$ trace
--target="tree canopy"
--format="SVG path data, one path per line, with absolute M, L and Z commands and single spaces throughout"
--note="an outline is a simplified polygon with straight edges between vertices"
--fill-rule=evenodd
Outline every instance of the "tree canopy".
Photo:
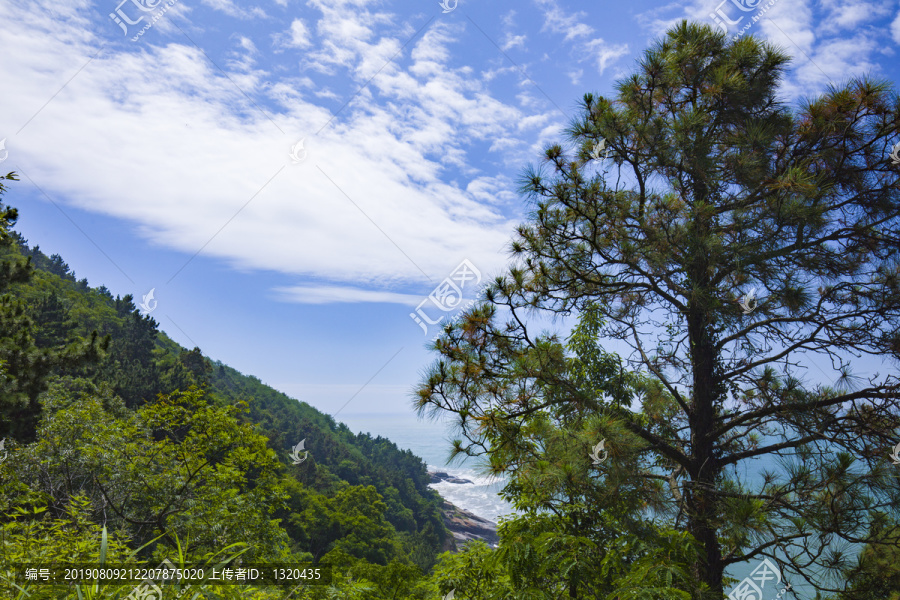
M 731 41 L 708 26 L 682 22 L 647 50 L 636 72 L 617 83 L 615 98 L 586 95 L 564 143 L 547 148 L 543 163 L 524 172 L 521 188 L 533 207 L 509 248 L 515 264 L 487 288 L 483 303 L 446 329 L 433 348 L 439 355 L 416 393 L 420 412 L 453 412 L 462 433 L 455 452 L 488 455 L 492 471 L 511 477 L 506 492 L 522 507 L 530 503 L 557 516 L 564 531 L 574 510 L 587 519 L 574 528 L 598 542 L 607 517 L 625 534 L 646 518 L 660 535 L 688 533 L 698 552 L 682 552 L 688 578 L 671 574 L 666 581 L 695 598 L 723 598 L 727 568 L 771 558 L 783 574 L 825 593 L 843 590 L 861 543 L 897 544 L 896 530 L 886 527 L 899 516 L 900 484 L 887 455 L 898 440 L 900 394 L 895 361 L 885 372 L 856 376 L 866 357 L 896 361 L 900 356 L 898 253 L 900 249 L 900 172 L 887 156 L 900 128 L 900 102 L 889 84 L 862 78 L 790 107 L 778 90 L 789 56 L 752 36 Z M 534 331 L 542 315 L 574 317 L 578 324 L 567 348 L 553 332 Z M 603 438 L 610 457 L 598 467 L 590 464 L 588 453 Z M 593 597 L 585 586 L 583 577 L 570 580 L 569 597 Z M 579 551 L 579 556 L 602 572 L 603 559 Z M 765 459 L 759 478 L 744 474 Z M 593 150 L 605 142 L 609 160 Z M 625 564 L 642 558 L 623 552 Z

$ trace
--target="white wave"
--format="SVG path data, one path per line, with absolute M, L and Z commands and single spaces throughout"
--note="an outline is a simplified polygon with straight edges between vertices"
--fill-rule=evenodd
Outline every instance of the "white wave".
M 430 484 L 431 488 L 436 490 L 444 499 L 461 509 L 468 511 L 480 517 L 496 523 L 500 516 L 508 515 L 515 512 L 513 507 L 498 494 L 505 485 L 505 480 L 497 477 L 483 475 L 474 469 L 463 467 L 444 467 L 432 465 L 428 465 L 428 471 L 446 473 L 451 476 L 472 481 L 472 483 L 456 483 L 442 482 Z

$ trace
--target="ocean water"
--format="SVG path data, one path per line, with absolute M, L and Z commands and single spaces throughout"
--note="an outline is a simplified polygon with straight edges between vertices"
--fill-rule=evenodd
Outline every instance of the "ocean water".
M 476 460 L 469 458 L 461 463 L 457 459 L 451 464 L 447 463 L 453 437 L 451 427 L 439 421 L 421 420 L 413 413 L 402 414 L 356 413 L 339 415 L 336 419 L 346 424 L 355 434 L 360 432 L 388 438 L 402 449 L 408 449 L 427 463 L 429 471 L 442 471 L 452 476 L 471 480 L 473 484 L 454 484 L 444 482 L 430 485 L 444 498 L 456 506 L 496 523 L 501 516 L 514 513 L 514 508 L 497 494 L 505 484 L 504 480 L 483 475 Z

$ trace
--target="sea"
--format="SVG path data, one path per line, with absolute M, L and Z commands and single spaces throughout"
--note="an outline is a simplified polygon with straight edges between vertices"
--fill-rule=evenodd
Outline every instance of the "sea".
M 442 471 L 452 476 L 472 480 L 472 484 L 439 483 L 430 485 L 445 499 L 460 508 L 496 523 L 504 516 L 515 516 L 516 510 L 498 494 L 505 484 L 505 479 L 485 475 L 477 459 L 467 458 L 449 463 L 447 459 L 451 449 L 451 441 L 454 437 L 452 428 L 448 422 L 424 420 L 413 414 L 356 413 L 339 415 L 336 419 L 344 423 L 355 433 L 361 432 L 390 439 L 401 449 L 408 449 L 427 463 L 429 471 Z M 780 470 L 772 456 L 752 461 L 745 461 L 741 473 L 743 480 L 759 484 L 763 470 Z M 767 568 L 761 559 L 755 559 L 749 563 L 734 566 L 727 571 L 727 575 L 740 581 L 734 586 L 726 588 L 727 592 L 740 585 L 742 580 L 756 573 L 756 577 Z M 781 593 L 780 598 L 805 598 L 814 596 L 813 590 L 808 584 L 797 580 L 796 575 L 791 582 L 793 595 L 789 593 Z M 761 600 L 773 600 L 788 582 L 782 581 L 780 573 L 776 573 L 777 579 L 770 577 L 764 590 Z
M 378 413 L 339 414 L 335 420 L 345 423 L 354 433 L 370 433 L 373 437 L 379 435 L 392 441 L 401 449 L 410 450 L 428 464 L 428 470 L 444 472 L 454 477 L 471 480 L 473 484 L 457 484 L 443 482 L 431 485 L 443 498 L 458 507 L 490 521 L 497 523 L 502 516 L 515 514 L 515 509 L 498 495 L 505 484 L 505 479 L 485 475 L 477 460 L 469 457 L 460 457 L 451 463 L 447 462 L 454 436 L 450 425 L 444 422 L 421 419 L 413 413 L 390 414 Z

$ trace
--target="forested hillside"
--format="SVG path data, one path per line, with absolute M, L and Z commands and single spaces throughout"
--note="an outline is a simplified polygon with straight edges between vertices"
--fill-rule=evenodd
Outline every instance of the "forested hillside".
M 334 590 L 363 575 L 394 592 L 400 586 L 410 586 L 430 569 L 447 541 L 438 494 L 429 488 L 424 462 L 386 439 L 354 434 L 329 416 L 219 362 L 210 362 L 198 348 L 184 349 L 159 330 L 156 320 L 139 312 L 131 296 L 115 297 L 104 287 L 92 287 L 55 254 L 49 257 L 11 229 L 18 214 L 7 206 L 3 215 L 3 244 L 0 248 L 0 355 L 3 377 L 0 401 L 0 436 L 8 456 L 0 465 L 0 575 L 11 576 L 10 565 L 50 560 L 87 561 L 98 559 L 105 528 L 108 535 L 107 558 L 123 559 L 131 552 L 152 563 L 181 549 L 190 563 L 242 552 L 245 560 L 311 561 L 335 566 Z M 292 465 L 290 449 L 304 438 L 308 459 Z M 26 598 L 64 597 L 49 588 L 32 588 Z M 8 582 L 1 597 L 16 597 Z

